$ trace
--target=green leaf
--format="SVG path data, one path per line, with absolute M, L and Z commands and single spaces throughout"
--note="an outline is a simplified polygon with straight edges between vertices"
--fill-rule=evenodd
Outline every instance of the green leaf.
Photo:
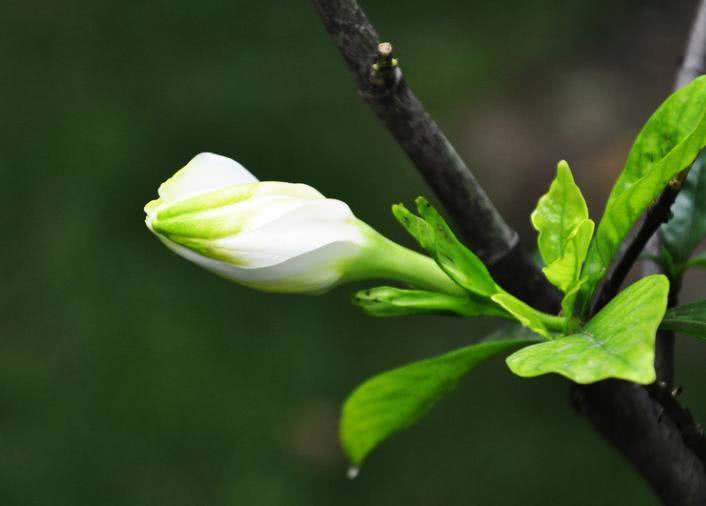
M 691 164 L 706 143 L 706 76 L 701 76 L 669 97 L 650 118 L 638 135 L 630 152 L 625 166 L 609 197 L 602 220 L 598 225 L 595 238 L 588 255 L 584 269 L 585 282 L 580 295 L 582 310 L 586 311 L 597 283 L 602 279 L 627 234 L 647 208 L 658 196 L 672 178 Z
M 575 183 L 567 162 L 561 160 L 557 167 L 557 175 L 547 194 L 541 197 L 531 218 L 532 224 L 538 232 L 538 247 L 545 264 L 543 271 L 547 279 L 566 294 L 562 302 L 563 313 L 569 320 L 572 316 L 574 303 L 581 285 L 580 278 L 582 268 L 593 235 L 594 223 L 588 217 L 587 206 L 579 188 Z
M 549 281 L 565 293 L 569 291 L 577 284 L 580 277 L 582 266 L 589 248 L 594 229 L 594 221 L 587 219 L 578 224 L 567 238 L 562 256 L 550 264 L 543 268 L 543 272 Z
M 544 274 L 553 284 L 561 289 L 565 294 L 561 303 L 563 316 L 570 322 L 573 316 L 575 303 L 581 288 L 585 282 L 581 277 L 581 272 L 590 244 L 594 229 L 594 221 L 587 219 L 578 224 L 568 239 L 566 249 L 563 257 L 543 269 Z
M 675 307 L 668 310 L 660 326 L 660 329 L 682 333 L 706 339 L 706 300 L 695 303 Z
M 559 261 L 566 256 L 567 249 L 570 245 L 570 236 L 575 233 L 578 226 L 588 219 L 588 210 L 584 199 L 578 187 L 575 183 L 567 161 L 560 161 L 557 167 L 557 174 L 547 193 L 539 199 L 537 206 L 531 216 L 531 221 L 534 227 L 538 232 L 538 248 L 545 265 L 549 266 Z M 572 272 L 568 277 L 573 280 Z M 570 262 L 564 261 L 564 265 Z M 555 281 L 549 280 L 556 285 Z
M 420 197 L 416 200 L 418 211 L 422 217 L 416 216 L 410 212 L 401 204 L 394 205 L 392 209 L 394 215 L 406 229 L 430 254 L 444 271 L 458 284 L 467 290 L 479 295 L 486 297 L 499 292 L 499 288 L 481 260 L 458 240 L 441 216 L 424 198 Z
M 562 314 L 566 319 L 566 323 L 565 332 L 568 331 L 568 326 L 572 324 L 573 322 L 572 318 L 574 313 L 575 302 L 582 286 L 585 281 L 584 279 L 579 279 L 569 288 L 561 302 Z
M 673 216 L 669 222 L 661 227 L 660 232 L 663 246 L 669 253 L 674 263 L 678 266 L 683 266 L 706 235 L 706 152 L 702 152 L 693 165 L 671 209 Z
M 423 415 L 445 394 L 454 388 L 460 379 L 478 365 L 503 351 L 515 346 L 532 342 L 536 339 L 519 326 L 496 333 L 491 339 L 456 350 L 446 354 L 417 362 L 377 375 L 356 388 L 344 404 L 340 426 L 340 435 L 343 448 L 353 465 L 359 465 L 372 450 L 393 434 L 412 425 Z
M 520 300 L 510 294 L 504 292 L 496 294 L 491 297 L 492 301 L 500 306 L 513 316 L 524 326 L 536 333 L 548 339 L 552 339 L 553 337 L 551 330 L 561 330 L 564 325 L 564 319 L 543 313 L 537 310 Z M 554 322 L 559 322 L 551 328 L 548 323 L 548 319 Z
M 694 258 L 688 262 L 687 263 L 685 267 L 688 269 L 689 268 L 695 267 L 706 268 L 706 254 L 704 254 Z
M 519 376 L 532 377 L 552 372 L 558 373 L 578 383 L 591 383 L 608 378 L 619 378 L 647 385 L 655 380 L 654 359 L 655 334 L 666 309 L 669 283 L 665 276 L 655 275 L 644 278 L 622 291 L 577 333 L 551 341 L 523 348 L 507 358 L 508 367 Z
M 410 290 L 384 286 L 356 292 L 352 301 L 371 316 L 395 316 L 425 313 L 446 314 L 452 314 L 469 317 L 484 316 L 491 316 L 509 318 L 508 314 L 491 301 L 471 294 L 464 297 L 459 297 L 441 293 L 421 290 Z

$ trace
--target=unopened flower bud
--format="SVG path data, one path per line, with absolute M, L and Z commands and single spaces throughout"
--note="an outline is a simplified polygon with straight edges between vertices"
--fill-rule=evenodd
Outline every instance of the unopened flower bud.
M 310 293 L 322 292 L 344 281 L 378 277 L 400 280 L 416 286 L 457 293 L 462 290 L 449 279 L 431 259 L 389 241 L 354 216 L 348 205 L 341 201 L 327 198 L 309 185 L 278 182 L 261 182 L 234 160 L 210 153 L 201 153 L 158 188 L 159 198 L 145 205 L 147 227 L 159 237 L 162 242 L 179 255 L 221 276 L 244 285 L 264 291 Z

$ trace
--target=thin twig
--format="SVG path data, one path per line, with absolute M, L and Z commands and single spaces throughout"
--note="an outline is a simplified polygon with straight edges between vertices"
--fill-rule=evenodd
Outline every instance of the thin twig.
M 678 194 L 680 186 L 668 186 L 660 197 L 657 203 L 649 209 L 639 230 L 632 240 L 609 277 L 602 286 L 591 314 L 597 313 L 616 295 L 633 266 L 643 252 L 650 239 L 663 223 L 668 221 L 671 215 L 671 207 Z

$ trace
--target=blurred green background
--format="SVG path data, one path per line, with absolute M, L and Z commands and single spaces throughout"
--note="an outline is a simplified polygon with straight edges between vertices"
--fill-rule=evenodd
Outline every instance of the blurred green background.
M 345 479 L 346 464 L 335 440 L 338 408 L 352 387 L 376 372 L 457 347 L 486 334 L 493 323 L 424 317 L 376 320 L 365 317 L 349 304 L 350 285 L 322 297 L 265 295 L 232 285 L 170 254 L 144 227 L 142 208 L 163 180 L 202 150 L 235 157 L 262 179 L 304 182 L 349 203 L 357 215 L 392 238 L 411 245 L 389 214 L 389 204 L 430 193 L 414 169 L 357 96 L 349 75 L 309 3 L 266 0 L 140 2 L 13 0 L 0 4 L 0 161 L 3 223 L 0 358 L 0 504 L 11 506 L 377 505 L 656 504 L 656 499 L 632 470 L 567 404 L 567 383 L 553 377 L 525 381 L 510 375 L 500 359 L 479 369 L 417 426 L 389 441 L 373 454 L 356 480 Z M 597 216 L 638 127 L 670 90 L 696 2 L 563 0 L 452 1 L 370 0 L 362 2 L 384 38 L 393 41 L 409 82 L 452 139 L 526 244 L 534 244 L 527 216 L 550 181 L 559 158 L 568 159 Z M 678 345 L 678 381 L 685 387 L 684 400 L 700 420 L 706 420 L 706 349 L 685 337 Z M 685 298 L 697 297 L 704 277 L 691 279 Z

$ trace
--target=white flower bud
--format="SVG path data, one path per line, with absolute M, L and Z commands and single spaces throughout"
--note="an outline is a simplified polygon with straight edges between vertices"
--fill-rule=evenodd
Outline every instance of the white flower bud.
M 428 287 L 435 286 L 447 291 L 459 290 L 431 260 L 387 240 L 355 217 L 346 203 L 327 198 L 308 185 L 277 182 L 261 182 L 234 160 L 210 153 L 201 153 L 159 187 L 159 198 L 145 205 L 147 227 L 159 237 L 162 242 L 179 255 L 221 276 L 244 285 L 264 291 L 314 293 L 321 292 L 343 281 L 378 276 L 400 279 Z M 399 269 L 412 271 L 410 275 L 400 274 Z

